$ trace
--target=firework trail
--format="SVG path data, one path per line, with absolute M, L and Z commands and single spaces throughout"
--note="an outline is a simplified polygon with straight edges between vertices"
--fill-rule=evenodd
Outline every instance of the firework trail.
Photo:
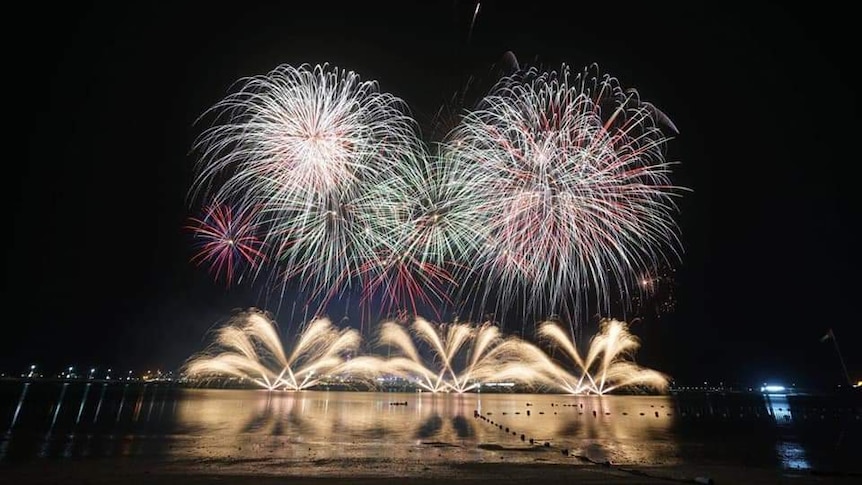
M 472 112 L 467 113 L 446 141 L 446 154 L 466 164 L 487 222 L 487 235 L 479 262 L 487 299 L 492 287 L 500 305 L 519 294 L 533 309 L 545 314 L 555 313 L 566 300 L 582 298 L 584 290 L 594 289 L 600 305 L 607 307 L 613 287 L 623 296 L 628 295 L 633 275 L 663 259 L 668 250 L 675 253 L 678 243 L 673 215 L 676 211 L 674 198 L 680 190 L 668 181 L 672 165 L 663 158 L 667 140 L 655 118 L 659 112 L 651 105 L 641 102 L 635 91 L 624 91 L 614 77 L 599 74 L 595 66 L 573 75 L 565 64 L 560 71 L 523 70 L 502 79 Z
M 216 279 L 224 278 L 229 287 L 236 279 L 243 268 L 255 271 L 264 261 L 263 244 L 256 234 L 257 225 L 254 221 L 255 212 L 247 207 L 234 208 L 221 204 L 212 204 L 206 209 L 204 218 L 190 218 L 190 224 L 185 228 L 193 232 L 199 251 L 192 257 L 192 262 L 199 265 L 206 264 Z
M 476 20 L 480 11 L 481 6 L 481 2 L 477 1 L 471 20 L 467 40 L 468 46 L 471 40 L 472 35 Z

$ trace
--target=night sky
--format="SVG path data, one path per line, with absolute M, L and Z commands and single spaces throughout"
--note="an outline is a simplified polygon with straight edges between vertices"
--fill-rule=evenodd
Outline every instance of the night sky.
M 382 89 L 405 99 L 424 128 L 444 101 L 461 88 L 470 75 L 485 72 L 509 50 L 523 63 L 580 67 L 594 62 L 669 115 L 681 132 L 669 145 L 669 159 L 680 161 L 673 181 L 694 190 L 681 199 L 679 221 L 685 253 L 677 271 L 677 308 L 672 316 L 632 327 L 644 342 L 637 361 L 668 373 L 680 382 L 721 381 L 749 384 L 770 380 L 807 384 L 840 382 L 842 371 L 833 347 L 819 338 L 833 327 L 853 377 L 862 375 L 857 273 L 858 239 L 850 221 L 858 221 L 858 81 L 852 74 L 856 57 L 850 16 L 817 2 L 812 10 L 774 6 L 716 9 L 591 2 L 483 2 L 468 44 L 474 1 L 441 2 L 354 2 L 343 8 L 335 2 L 282 2 L 278 5 L 193 3 L 169 6 L 119 3 L 52 7 L 32 3 L 9 20 L 20 28 L 6 31 L 6 125 L 14 127 L 5 144 L 5 315 L 0 343 L 0 370 L 18 371 L 35 361 L 48 370 L 70 365 L 101 365 L 124 369 L 173 368 L 204 345 L 205 331 L 235 308 L 262 304 L 253 288 L 226 289 L 190 263 L 191 237 L 182 228 L 191 212 L 187 202 L 193 167 L 192 142 L 202 129 L 194 120 L 224 95 L 238 78 L 267 72 L 279 64 L 330 63 L 379 81 Z

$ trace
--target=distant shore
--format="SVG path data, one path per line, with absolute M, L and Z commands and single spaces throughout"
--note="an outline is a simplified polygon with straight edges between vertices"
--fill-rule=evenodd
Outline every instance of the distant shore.
M 74 378 L 46 377 L 21 377 L 8 375 L 0 377 L 0 383 L 50 383 L 128 385 L 154 385 L 180 389 L 205 389 L 264 390 L 259 387 L 248 383 L 229 381 L 218 383 L 204 383 L 180 379 L 158 379 L 146 380 L 137 378 L 133 379 Z M 680 396 L 688 396 L 721 394 L 758 396 L 766 394 L 758 388 L 691 386 L 672 387 L 665 392 L 648 392 L 641 390 L 616 390 L 613 395 L 642 395 L 657 396 L 661 395 Z M 303 390 L 314 391 L 337 391 L 412 393 L 427 392 L 419 387 L 404 383 L 394 385 L 384 384 L 377 386 L 369 386 L 364 383 L 339 383 L 335 382 L 315 386 Z M 846 387 L 832 390 L 799 388 L 791 387 L 779 393 L 784 395 L 817 396 L 823 397 L 838 396 L 853 396 L 862 397 L 862 387 Z M 517 387 L 487 387 L 483 386 L 479 392 L 483 394 L 556 394 L 565 395 L 557 391 Z M 275 390 L 274 392 L 297 392 L 290 390 Z

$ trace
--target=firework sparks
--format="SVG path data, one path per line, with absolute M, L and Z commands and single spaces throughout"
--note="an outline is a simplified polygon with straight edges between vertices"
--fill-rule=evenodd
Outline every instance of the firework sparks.
M 253 270 L 257 268 L 264 262 L 263 243 L 255 234 L 257 227 L 254 221 L 254 212 L 245 208 L 235 209 L 223 204 L 214 204 L 207 208 L 204 218 L 191 218 L 187 229 L 193 231 L 199 248 L 191 261 L 197 264 L 207 264 L 217 280 L 223 277 L 229 286 L 236 278 L 241 269 L 246 268 Z
M 516 301 L 523 301 L 523 313 L 547 315 L 585 307 L 590 293 L 606 311 L 615 295 L 627 300 L 639 274 L 678 253 L 675 198 L 682 189 L 669 183 L 672 164 L 664 159 L 666 141 L 663 128 L 675 134 L 676 128 L 663 112 L 594 67 L 573 75 L 565 64 L 558 72 L 523 68 L 503 78 L 458 124 L 432 156 L 418 136 L 416 124 L 400 99 L 380 91 L 374 81 L 362 81 L 357 74 L 326 65 L 293 67 L 284 65 L 265 75 L 244 79 L 239 89 L 211 108 L 217 120 L 195 143 L 201 159 L 192 192 L 232 203 L 238 213 L 254 212 L 253 226 L 262 236 L 242 252 L 231 251 L 236 238 L 215 238 L 205 257 L 232 281 L 236 257 L 258 269 L 264 260 L 271 266 L 266 274 L 282 283 L 294 282 L 324 310 L 331 298 L 357 287 L 363 303 L 380 302 L 384 311 L 450 306 L 454 300 L 485 312 L 489 306 L 502 313 Z
M 539 329 L 539 335 L 565 354 L 577 367 L 578 374 L 573 374 L 560 365 L 547 358 L 533 354 L 534 365 L 541 371 L 547 384 L 571 394 L 605 394 L 620 388 L 644 388 L 654 390 L 665 390 L 668 385 L 668 377 L 660 372 L 639 366 L 630 360 L 634 353 L 641 346 L 639 340 L 629 332 L 627 323 L 612 319 L 604 319 L 601 323 L 600 331 L 592 338 L 586 356 L 582 356 L 578 350 L 576 344 L 558 324 L 550 322 L 543 323 Z
M 338 374 L 349 374 L 353 377 L 359 378 L 378 372 L 380 367 L 379 359 L 367 356 L 346 360 L 347 355 L 356 352 L 360 342 L 358 331 L 351 329 L 337 330 L 328 319 L 316 319 L 309 324 L 298 338 L 292 352 L 286 353 L 274 323 L 266 314 L 256 310 L 248 310 L 237 315 L 217 331 L 214 343 L 210 349 L 193 357 L 185 364 L 186 375 L 210 378 L 230 376 L 246 379 L 261 387 L 269 389 L 303 390 L 319 384 L 321 378 Z
M 285 275 L 302 279 L 314 292 L 319 293 L 325 288 L 347 284 L 359 265 L 375 257 L 381 237 L 370 232 L 376 225 L 368 221 L 376 185 L 390 178 L 392 167 L 398 167 L 401 158 L 415 155 L 418 141 L 413 120 L 405 114 L 406 108 L 398 98 L 379 91 L 376 82 L 360 80 L 357 74 L 324 65 L 302 67 L 281 66 L 266 75 L 245 79 L 241 88 L 214 106 L 211 111 L 218 115 L 217 123 L 202 134 L 195 145 L 202 157 L 193 193 L 216 187 L 214 197 L 220 200 L 236 200 L 239 204 L 260 206 L 261 222 L 267 226 L 265 241 L 273 252 L 272 259 L 286 265 Z
M 383 294 L 383 300 L 419 314 L 418 307 L 421 303 L 432 309 L 451 303 L 449 294 L 471 270 L 469 262 L 474 259 L 482 240 L 482 214 L 472 186 L 472 179 L 456 161 L 427 157 L 417 157 L 393 170 L 395 175 L 377 186 L 374 214 L 370 219 L 376 226 L 372 233 L 383 235 L 377 259 L 367 261 L 361 272 L 366 299 Z
M 473 167 L 471 171 L 488 223 L 488 237 L 481 260 L 488 285 L 501 288 L 502 301 L 519 288 L 537 308 L 553 314 L 561 302 L 592 286 L 606 306 L 613 283 L 626 295 L 633 274 L 663 258 L 663 250 L 677 248 L 673 197 L 679 189 L 669 183 L 670 164 L 664 160 L 663 148 L 667 140 L 656 123 L 653 106 L 641 103 L 635 92 L 624 92 L 615 78 L 589 70 L 573 75 L 565 65 L 559 72 L 523 71 L 503 79 L 473 112 L 468 113 L 447 141 L 447 152 Z
M 515 337 L 504 337 L 496 326 L 488 322 L 479 326 L 461 323 L 454 323 L 443 325 L 433 324 L 422 318 L 416 318 L 409 330 L 397 322 L 383 322 L 379 331 L 380 342 L 395 350 L 397 355 L 387 361 L 387 371 L 412 381 L 429 392 L 468 392 L 476 389 L 484 383 L 494 381 L 511 380 L 528 385 L 538 380 L 537 370 L 524 359 L 530 355 L 531 345 Z M 432 364 L 426 365 L 414 343 L 413 336 L 429 347 L 434 356 Z
M 628 330 L 627 324 L 613 319 L 602 320 L 600 332 L 594 336 L 585 356 L 579 353 L 576 345 L 558 324 L 547 322 L 541 325 L 538 334 L 572 361 L 577 369 L 574 373 L 553 359 L 539 347 L 515 336 L 504 336 L 497 326 L 489 322 L 479 325 L 464 323 L 437 324 L 418 317 L 409 326 L 393 321 L 382 322 L 378 330 L 378 343 L 389 348 L 389 356 L 356 355 L 360 346 L 360 334 L 354 329 L 337 329 L 326 319 L 314 319 L 297 338 L 291 351 L 284 349 L 274 322 L 264 313 L 253 309 L 238 314 L 216 332 L 214 341 L 207 350 L 190 358 L 185 365 L 185 374 L 195 379 L 239 378 L 269 390 L 304 390 L 320 385 L 324 379 L 340 376 L 360 385 L 369 386 L 380 376 L 398 376 L 430 392 L 472 392 L 491 382 L 510 382 L 519 384 L 523 389 L 544 387 L 572 394 L 605 394 L 625 387 L 664 391 L 667 387 L 668 377 L 659 372 L 639 366 L 631 360 L 640 343 Z M 431 358 L 423 358 L 422 350 L 430 351 Z

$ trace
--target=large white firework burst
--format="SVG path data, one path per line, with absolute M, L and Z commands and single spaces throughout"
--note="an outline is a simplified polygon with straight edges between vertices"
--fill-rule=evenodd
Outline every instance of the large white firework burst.
M 470 168 L 475 200 L 480 200 L 487 225 L 484 232 L 487 236 L 479 263 L 486 295 L 493 294 L 503 306 L 517 293 L 534 309 L 547 314 L 556 311 L 569 300 L 581 298 L 586 290 L 594 289 L 601 305 L 607 306 L 614 288 L 624 297 L 630 290 L 632 277 L 678 249 L 674 197 L 680 190 L 669 182 L 671 164 L 665 160 L 664 147 L 668 139 L 663 130 L 676 130 L 653 105 L 641 101 L 636 91 L 623 89 L 615 78 L 600 74 L 595 66 L 573 75 L 565 64 L 559 71 L 524 70 L 502 79 L 476 109 L 468 113 L 446 140 L 446 153 Z
M 362 81 L 356 73 L 324 65 L 280 66 L 267 74 L 244 79 L 239 89 L 218 103 L 208 112 L 217 116 L 214 125 L 202 134 L 195 145 L 201 156 L 194 192 L 210 191 L 209 197 L 259 208 L 259 225 L 266 228 L 265 244 L 274 251 L 269 260 L 281 261 L 282 276 L 300 280 L 315 293 L 329 293 L 348 283 L 362 265 L 379 253 L 380 235 L 371 232 L 379 226 L 371 220 L 377 184 L 392 178 L 392 169 L 417 153 L 418 141 L 415 124 L 402 100 L 379 90 L 376 81 Z

